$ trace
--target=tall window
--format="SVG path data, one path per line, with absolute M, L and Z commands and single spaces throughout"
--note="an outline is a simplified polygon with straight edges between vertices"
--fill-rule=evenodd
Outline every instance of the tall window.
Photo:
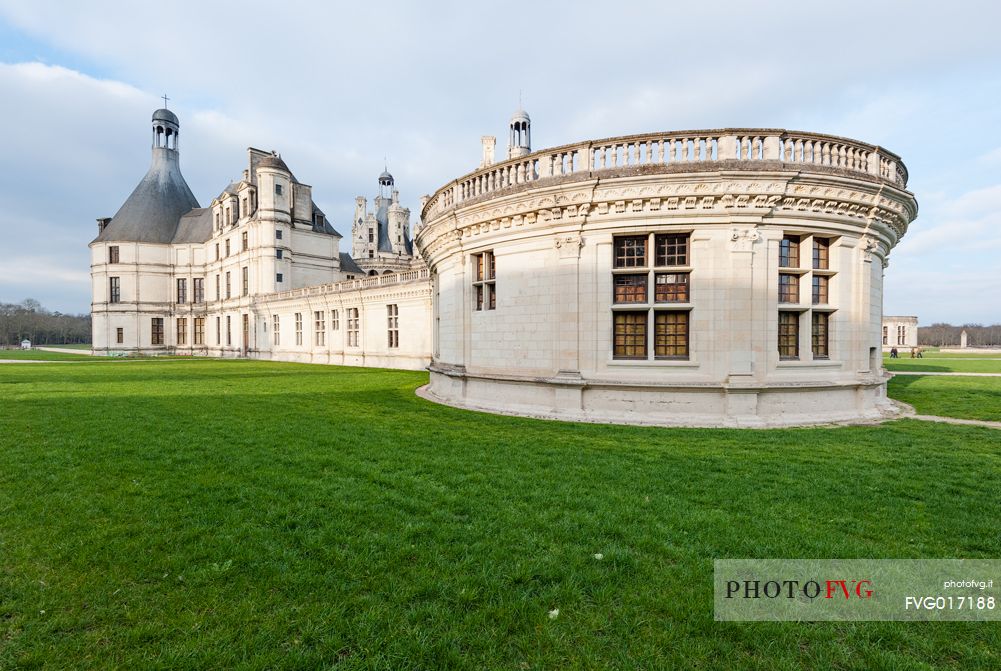
M 368 242 L 370 243 L 374 242 L 374 229 L 369 227 L 368 232 Z
M 119 303 L 121 299 L 120 286 L 120 277 L 109 277 L 109 303 Z
M 109 246 L 108 250 L 109 252 L 109 263 L 119 263 L 119 246 Z
M 797 359 L 799 356 L 799 314 L 795 312 L 790 312 L 784 311 L 779 313 L 778 328 L 778 348 L 781 359 Z
M 227 315 L 226 318 L 226 343 L 228 347 L 232 344 L 231 321 L 231 316 Z
M 215 243 L 215 260 L 218 261 L 220 260 L 220 247 L 219 243 Z
M 231 298 L 231 274 L 228 270 L 225 274 L 225 281 L 226 297 L 227 299 Z
M 116 329 L 116 344 L 124 344 L 124 330 L 121 326 Z
M 276 229 L 275 232 L 275 238 L 279 240 L 283 238 L 283 231 L 280 229 Z
M 242 234 L 242 249 L 243 251 L 247 251 L 249 247 L 248 240 L 248 234 L 245 230 Z
M 339 310 L 331 310 L 331 327 L 333 331 L 339 330 Z
M 176 345 L 187 345 L 187 318 L 176 318 Z
M 231 251 L 230 246 L 230 240 L 226 238 L 225 243 L 225 256 L 227 257 L 229 256 Z
M 812 279 L 812 303 L 818 305 L 827 304 L 829 300 L 829 277 L 824 275 L 814 275 Z
M 278 195 L 282 195 L 283 191 L 283 189 L 282 184 L 276 182 L 275 187 L 275 194 Z
M 799 284 L 800 280 L 799 276 L 794 274 L 779 273 L 779 303 L 799 303 Z
M 813 268 L 818 269 L 825 270 L 829 269 L 830 238 L 813 237 Z
M 646 247 L 648 240 L 648 236 L 632 236 L 628 237 L 620 237 L 615 239 L 614 252 L 615 255 L 614 262 L 614 268 L 623 268 L 646 267 Z
M 496 273 L 495 258 L 492 252 L 484 252 L 479 254 L 473 254 L 473 259 L 475 270 L 475 279 L 473 284 L 476 298 L 476 310 L 491 310 L 496 309 Z
M 178 278 L 176 282 L 177 286 L 177 304 L 183 304 L 187 302 L 187 287 L 186 278 Z
M 897 345 L 906 345 L 906 326 L 898 325 L 897 328 Z
M 279 315 L 276 314 L 272 316 L 273 328 L 273 346 L 280 346 L 280 320 Z
M 620 236 L 613 239 L 612 279 L 613 291 L 613 357 L 617 359 L 649 359 L 652 352 L 654 359 L 684 359 L 689 357 L 690 294 L 691 256 L 690 234 L 686 232 Z
M 204 302 L 204 278 L 193 278 L 193 303 L 199 304 Z
M 278 283 L 282 283 L 283 281 L 283 274 L 281 273 L 277 273 L 276 276 L 276 282 Z
M 688 358 L 689 313 L 685 311 L 657 311 L 655 315 L 654 344 L 654 355 L 659 358 Z
M 811 318 L 812 324 L 811 335 L 813 358 L 828 358 L 829 354 L 828 339 L 829 313 L 814 311 Z
M 302 313 L 295 313 L 295 344 L 300 347 L 303 343 L 302 336 Z
M 250 341 L 250 337 L 249 314 L 244 313 L 242 316 L 242 347 L 245 352 L 249 349 Z
M 315 345 L 320 346 L 325 346 L 325 317 L 323 311 L 314 311 L 314 329 Z
M 215 277 L 216 300 L 221 300 L 220 280 L 220 276 L 218 273 Z
M 164 342 L 164 318 L 151 318 L 151 345 L 162 345 Z
M 276 249 L 276 259 L 283 259 L 283 251 L 285 250 L 278 248 L 280 249 Z
M 347 322 L 346 326 L 347 336 L 347 345 L 351 347 L 357 347 L 359 343 L 359 313 L 357 308 L 347 308 Z
M 205 345 L 205 317 L 194 317 L 194 332 L 193 345 Z
M 217 316 L 215 319 L 216 342 L 217 346 L 221 344 L 221 318 Z
M 249 296 L 249 267 L 242 267 L 242 296 Z
M 618 358 L 647 358 L 647 323 L 648 311 L 636 312 L 614 312 L 614 355 Z
M 388 346 L 391 348 L 397 348 L 399 345 L 399 312 L 397 304 L 388 304 L 387 309 L 388 335 Z
M 800 236 L 792 235 L 785 235 L 780 242 L 779 255 L 779 266 L 789 268 L 799 268 L 799 256 Z
M 884 325 L 882 328 L 882 344 L 884 345 L 888 345 L 888 327 Z

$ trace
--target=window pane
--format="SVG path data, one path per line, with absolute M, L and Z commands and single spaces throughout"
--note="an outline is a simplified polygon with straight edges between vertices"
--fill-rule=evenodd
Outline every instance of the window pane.
M 829 356 L 828 345 L 828 334 L 829 314 L 822 312 L 814 312 L 812 316 L 812 332 L 811 336 L 813 357 L 818 358 L 826 358 Z
M 615 275 L 613 279 L 614 283 L 614 303 L 644 303 L 647 299 L 647 274 L 639 274 L 631 275 Z
M 656 357 L 688 357 L 689 316 L 689 312 L 656 312 L 655 317 L 654 344 Z
M 790 312 L 780 312 L 778 323 L 778 347 L 781 359 L 793 359 L 798 358 L 799 324 L 799 314 Z
M 786 303 L 799 303 L 799 276 L 788 274 L 779 274 L 779 302 Z
M 655 236 L 656 254 L 656 266 L 675 265 L 683 266 L 688 265 L 688 258 L 689 234 L 665 234 Z
M 614 249 L 615 249 L 614 267 L 618 268 L 641 267 L 646 266 L 646 248 L 647 236 L 615 237 Z
M 667 274 L 658 273 L 655 279 L 655 300 L 658 302 L 689 302 L 689 273 Z
M 815 238 L 813 244 L 813 269 L 829 269 L 829 252 L 830 240 L 826 238 Z
M 779 262 L 779 267 L 799 267 L 799 248 L 800 236 L 787 235 L 783 237 L 780 243 Z
M 624 358 L 647 358 L 647 311 L 641 312 L 614 312 L 614 342 L 613 351 L 615 357 Z
M 812 280 L 812 300 L 813 304 L 828 304 L 828 297 L 829 277 L 825 276 L 814 276 Z

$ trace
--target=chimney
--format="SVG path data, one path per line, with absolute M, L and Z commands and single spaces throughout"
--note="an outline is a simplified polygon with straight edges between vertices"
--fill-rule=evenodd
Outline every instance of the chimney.
M 495 160 L 495 153 L 496 137 L 492 136 L 481 136 L 482 148 L 482 160 L 479 168 L 484 168 L 494 164 Z

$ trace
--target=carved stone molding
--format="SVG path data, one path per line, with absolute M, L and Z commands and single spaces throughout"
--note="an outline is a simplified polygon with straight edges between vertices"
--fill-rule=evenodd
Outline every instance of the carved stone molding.
M 731 250 L 738 252 L 749 252 L 753 250 L 753 246 L 760 238 L 760 232 L 755 228 L 739 228 L 735 227 L 730 230 Z
M 559 258 L 563 259 L 572 258 L 579 258 L 580 250 L 584 244 L 584 239 L 578 234 L 569 234 L 560 236 L 554 238 L 554 247 L 558 250 Z

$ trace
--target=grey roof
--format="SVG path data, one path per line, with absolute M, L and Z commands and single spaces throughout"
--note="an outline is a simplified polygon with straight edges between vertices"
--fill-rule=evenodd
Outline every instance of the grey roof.
M 386 186 L 394 184 L 394 179 L 392 175 L 387 171 L 389 170 L 385 170 L 378 176 L 378 184 Z
M 224 189 L 223 193 L 226 193 L 234 195 L 238 195 L 238 189 L 240 185 L 240 182 L 232 182 Z
M 340 267 L 342 272 L 355 273 L 362 276 L 366 275 L 365 271 L 359 267 L 352 257 L 347 252 L 342 252 L 339 254 L 340 260 Z
M 258 167 L 276 168 L 282 170 L 291 174 L 291 172 L 285 163 L 279 155 L 273 154 L 274 155 L 264 157 L 258 162 Z
M 95 241 L 125 241 L 129 242 L 170 243 L 174 237 L 180 217 L 199 205 L 180 172 L 177 150 L 154 146 L 152 153 L 152 161 L 149 170 L 103 231 L 97 237 Z
M 511 123 L 517 121 L 521 121 L 530 122 L 530 118 L 527 112 L 520 108 L 511 116 Z
M 330 224 L 329 220 L 320 208 L 312 201 L 312 222 L 313 232 L 324 233 L 338 237 L 342 237 Z M 323 218 L 323 223 L 322 227 L 317 225 L 317 214 Z
M 377 250 L 380 252 L 393 252 L 392 244 L 389 236 L 388 225 L 388 208 L 391 200 L 380 197 L 376 201 L 377 207 L 375 215 L 378 225 L 378 243 Z
M 179 126 L 179 121 L 177 116 L 171 111 L 165 108 L 161 108 L 154 111 L 152 118 L 152 121 L 166 121 Z
M 196 208 L 181 217 L 171 243 L 203 243 L 210 239 L 212 232 L 212 208 Z

